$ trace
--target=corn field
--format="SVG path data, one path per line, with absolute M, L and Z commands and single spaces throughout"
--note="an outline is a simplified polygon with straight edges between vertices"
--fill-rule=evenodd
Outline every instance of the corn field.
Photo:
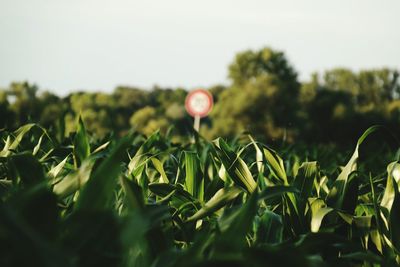
M 0 135 L 2 142 L 0 149 L 0 266 L 148 266 L 161 267 L 184 266 L 397 266 L 400 262 L 400 165 L 397 161 L 387 162 L 387 170 L 376 176 L 358 170 L 359 148 L 378 127 L 371 127 L 358 139 L 353 153 L 343 162 L 337 163 L 337 175 L 333 176 L 322 169 L 317 161 L 300 162 L 295 158 L 285 159 L 268 146 L 258 142 L 249 135 L 245 144 L 219 138 L 210 142 L 197 135 L 189 142 L 182 144 L 173 143 L 171 139 L 156 132 L 148 137 L 133 132 L 122 138 L 111 137 L 106 140 L 94 140 L 86 131 L 83 121 L 79 119 L 76 132 L 61 141 L 36 124 L 24 125 L 14 132 L 1 131 Z

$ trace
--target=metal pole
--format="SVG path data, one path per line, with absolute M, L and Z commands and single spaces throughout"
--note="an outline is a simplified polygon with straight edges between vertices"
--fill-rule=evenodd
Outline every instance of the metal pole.
M 200 117 L 199 115 L 195 115 L 194 120 L 194 129 L 198 132 L 199 132 L 200 124 Z

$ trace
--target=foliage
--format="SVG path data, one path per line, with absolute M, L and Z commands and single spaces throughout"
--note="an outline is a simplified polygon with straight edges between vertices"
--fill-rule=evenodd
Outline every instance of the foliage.
M 220 138 L 210 142 L 198 135 L 194 142 L 177 144 L 157 132 L 148 137 L 132 132 L 121 138 L 97 139 L 90 136 L 83 121 L 79 118 L 76 123 L 77 132 L 60 140 L 38 124 L 28 124 L 13 132 L 1 131 L 0 136 L 3 141 L 0 153 L 0 266 L 251 266 L 394 266 L 400 263 L 399 206 L 400 163 L 393 159 L 387 163 L 387 169 L 376 174 L 363 170 L 361 147 L 371 139 L 370 135 L 381 128 L 372 126 L 359 138 L 352 156 L 346 165 L 343 158 L 335 163 L 336 172 L 325 171 L 317 161 L 301 161 L 292 150 L 284 159 L 274 150 L 248 136 L 240 141 L 227 142 Z
M 232 138 L 248 130 L 260 141 L 276 144 L 285 143 L 327 144 L 332 143 L 349 148 L 368 126 L 381 123 L 397 136 L 400 132 L 400 83 L 398 70 L 386 68 L 355 71 L 343 68 L 336 68 L 313 74 L 310 80 L 300 83 L 295 69 L 283 52 L 267 47 L 256 50 L 248 50 L 237 53 L 228 68 L 229 84 L 212 86 L 208 88 L 214 97 L 214 109 L 209 117 L 202 119 L 201 133 L 210 140 L 220 136 Z M 122 136 L 133 129 L 147 135 L 158 129 L 175 140 L 181 140 L 191 133 L 193 121 L 184 110 L 184 101 L 188 91 L 182 88 L 161 88 L 156 86 L 149 90 L 134 87 L 120 86 L 110 93 L 98 92 L 74 92 L 62 98 L 49 92 L 43 92 L 35 85 L 25 82 L 14 82 L 7 88 L 0 90 L 0 128 L 15 129 L 26 123 L 40 123 L 50 132 L 57 134 L 58 142 L 76 130 L 75 122 L 80 115 L 85 121 L 87 131 L 97 138 L 105 138 L 110 135 Z

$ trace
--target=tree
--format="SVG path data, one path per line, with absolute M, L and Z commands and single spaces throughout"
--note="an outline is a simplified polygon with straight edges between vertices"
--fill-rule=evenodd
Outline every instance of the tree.
M 357 75 L 352 72 L 351 70 L 343 68 L 334 68 L 336 69 L 329 70 L 324 73 L 324 85 L 328 90 L 339 91 L 343 91 L 349 93 L 354 96 L 359 95 L 360 89 Z
M 286 59 L 283 53 L 278 51 L 274 51 L 269 48 L 264 48 L 258 51 L 253 51 L 249 50 L 238 54 L 229 68 L 229 76 L 232 80 L 232 87 L 222 91 L 211 115 L 213 121 L 214 135 L 235 135 L 240 131 L 247 130 L 256 135 L 260 135 L 261 138 L 284 138 L 288 137 L 293 138 L 295 132 L 291 130 L 291 125 L 295 124 L 297 120 L 296 115 L 297 113 L 299 85 L 297 81 L 297 75 Z
M 66 118 L 66 126 L 67 132 L 73 130 L 77 118 L 81 114 L 85 122 L 88 130 L 100 137 L 104 137 L 108 133 L 112 131 L 117 131 L 121 130 L 117 127 L 118 117 L 115 113 L 117 110 L 115 104 L 114 97 L 108 94 L 102 93 L 86 93 L 80 92 L 78 93 L 74 93 L 69 96 L 70 112 Z
M 67 103 L 66 103 L 57 96 L 47 91 L 42 93 L 39 97 L 40 107 L 40 116 L 39 120 L 42 126 L 49 128 L 53 126 L 60 118 L 62 118 L 66 110 Z
M 368 70 L 360 71 L 358 77 L 360 88 L 360 103 L 365 105 L 369 103 L 376 107 L 382 105 L 399 97 L 400 87 L 399 79 L 399 74 L 396 70 L 392 70 L 385 68 L 384 69 Z
M 8 128 L 11 127 L 14 120 L 14 113 L 10 110 L 10 106 L 9 103 L 7 99 L 7 92 L 5 91 L 0 91 L 0 129 L 4 128 Z
M 283 52 L 273 50 L 268 47 L 262 49 L 257 51 L 248 50 L 237 54 L 233 62 L 229 66 L 229 77 L 232 81 L 233 85 L 240 86 L 263 75 L 273 76 L 275 78 L 281 83 L 295 91 L 299 85 L 297 81 L 297 74 L 287 60 Z
M 248 131 L 260 138 L 269 138 L 273 139 L 284 138 L 288 133 L 291 140 L 294 134 L 284 125 L 287 119 L 286 114 L 281 111 L 285 109 L 285 105 L 281 100 L 280 88 L 275 84 L 270 76 L 259 76 L 253 81 L 247 83 L 240 87 L 235 86 L 222 92 L 219 97 L 219 100 L 211 114 L 213 129 L 212 134 L 215 136 L 233 136 L 243 131 Z
M 386 104 L 387 101 L 391 101 L 399 97 L 400 90 L 399 75 L 398 71 L 385 68 L 381 69 L 365 70 L 355 73 L 350 70 L 342 68 L 334 68 L 336 69 L 329 70 L 324 73 L 324 79 L 323 86 L 328 90 L 347 92 L 353 96 L 354 104 L 359 106 L 363 110 L 371 110 Z
M 354 110 L 354 106 L 352 103 L 352 95 L 348 92 L 344 91 L 322 90 L 317 90 L 315 96 L 312 101 L 303 104 L 303 109 L 307 117 L 304 117 L 300 128 L 302 140 L 309 142 L 341 142 L 341 143 L 352 140 L 352 136 L 357 136 L 358 130 L 354 122 L 355 115 Z
M 15 101 L 10 105 L 10 109 L 15 113 L 16 121 L 16 125 L 20 125 L 29 122 L 33 118 L 39 118 L 40 106 L 36 94 L 38 90 L 38 87 L 27 82 L 23 82 L 21 83 L 12 83 L 8 91 L 8 95 L 15 97 Z
M 159 129 L 164 132 L 166 131 L 169 126 L 168 120 L 164 117 L 158 115 L 156 109 L 150 106 L 147 106 L 135 112 L 131 117 L 129 121 L 131 126 L 136 130 L 146 135 L 149 135 L 155 131 Z

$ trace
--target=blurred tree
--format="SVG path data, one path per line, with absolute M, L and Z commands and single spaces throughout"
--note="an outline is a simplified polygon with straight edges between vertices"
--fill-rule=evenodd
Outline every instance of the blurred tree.
M 74 93 L 69 96 L 71 110 L 70 113 L 66 118 L 66 127 L 67 131 L 75 131 L 74 127 L 76 124 L 77 117 L 81 114 L 85 122 L 87 129 L 95 134 L 99 137 L 104 137 L 108 132 L 120 130 L 116 124 L 119 121 L 114 119 L 114 115 L 117 110 L 114 97 L 108 94 L 102 93 L 89 93 L 77 92 L 79 93 Z
M 177 103 L 181 104 L 184 103 L 186 95 L 187 95 L 187 91 L 181 88 L 173 89 L 169 89 L 171 88 L 164 89 L 157 87 L 155 87 L 150 93 L 149 95 L 150 99 L 149 104 L 160 109 L 164 109 L 164 110 L 168 109 L 169 105 L 174 104 L 172 103 Z
M 163 132 L 165 132 L 169 126 L 168 120 L 164 117 L 158 115 L 156 109 L 150 106 L 146 106 L 133 114 L 130 119 L 130 125 L 136 130 L 146 135 L 149 135 L 155 131 L 159 129 Z
M 301 86 L 299 94 L 299 101 L 302 106 L 314 100 L 316 96 L 317 92 L 317 91 L 322 89 L 320 84 L 319 77 L 318 73 L 312 73 L 310 82 L 304 82 Z
M 328 90 L 349 92 L 353 97 L 354 104 L 360 106 L 365 111 L 376 108 L 384 104 L 388 101 L 391 101 L 398 97 L 400 92 L 399 73 L 395 70 L 391 70 L 386 68 L 373 70 L 364 70 L 354 74 L 351 70 L 340 68 L 326 71 L 324 74 L 324 81 L 323 86 Z
M 219 101 L 219 97 L 223 91 L 224 91 L 228 88 L 226 86 L 222 85 L 215 85 L 208 89 L 208 91 L 212 94 L 214 102 L 215 103 L 217 103 Z
M 0 90 L 0 129 L 5 128 L 9 128 L 13 126 L 14 118 L 14 114 L 10 109 L 10 105 L 7 98 L 8 95 L 6 91 L 4 90 Z
M 291 87 L 294 92 L 298 87 L 297 74 L 287 60 L 283 52 L 273 50 L 268 47 L 262 49 L 257 51 L 248 50 L 237 54 L 233 62 L 229 66 L 229 77 L 235 86 L 241 86 L 250 81 L 253 80 L 262 75 L 273 75 L 279 82 L 284 84 L 288 87 Z
M 359 101 L 361 105 L 371 105 L 375 107 L 382 105 L 399 97 L 400 87 L 399 79 L 399 74 L 396 70 L 391 70 L 384 68 L 386 69 L 374 70 L 360 71 L 358 76 L 360 88 L 360 92 Z
M 16 126 L 29 122 L 33 118 L 39 118 L 40 106 L 36 96 L 38 89 L 36 85 L 32 85 L 27 82 L 23 82 L 21 83 L 12 83 L 8 91 L 8 95 L 13 96 L 15 100 L 10 104 L 10 109 L 14 112 L 16 119 Z
M 229 66 L 228 73 L 231 82 L 228 86 L 218 85 L 208 88 L 213 95 L 215 106 L 209 117 L 202 119 L 202 133 L 211 138 L 217 136 L 234 136 L 243 131 L 249 131 L 260 139 L 282 139 L 312 142 L 334 142 L 339 143 L 352 142 L 364 130 L 372 124 L 386 124 L 395 132 L 400 132 L 400 82 L 398 70 L 386 68 L 357 71 L 341 68 L 335 68 L 319 74 L 313 72 L 310 81 L 300 84 L 297 80 L 297 74 L 282 52 L 266 47 L 259 50 L 248 50 L 237 54 Z M 14 128 L 29 122 L 39 122 L 51 131 L 57 132 L 57 139 L 62 140 L 65 133 L 75 130 L 77 116 L 81 113 L 87 125 L 88 130 L 101 137 L 112 131 L 122 135 L 133 127 L 147 135 L 159 128 L 163 131 L 174 125 L 173 135 L 184 136 L 191 130 L 193 119 L 184 111 L 184 103 L 187 91 L 182 88 L 163 88 L 156 86 L 150 90 L 145 90 L 135 87 L 119 86 L 111 93 L 98 93 L 76 92 L 62 98 L 48 92 L 38 93 L 38 87 L 27 82 L 16 82 L 0 92 L 0 128 Z
M 304 120 L 301 128 L 302 138 L 308 142 L 339 142 L 354 141 L 350 136 L 357 136 L 354 132 L 356 127 L 352 127 L 352 122 L 355 116 L 354 105 L 352 105 L 352 97 L 351 93 L 343 91 L 321 90 L 317 90 L 313 101 L 304 104 L 303 108 L 308 116 Z
M 113 94 L 115 97 L 115 101 L 118 109 L 122 110 L 127 111 L 137 110 L 144 107 L 149 101 L 149 93 L 146 91 L 138 88 L 132 87 L 121 86 L 116 88 Z
M 39 97 L 41 113 L 40 116 L 39 121 L 44 127 L 48 128 L 52 127 L 56 123 L 58 119 L 62 117 L 65 112 L 67 108 L 67 103 L 66 103 L 57 96 L 47 91 L 44 91 Z
M 326 89 L 336 91 L 343 91 L 355 96 L 357 96 L 360 92 L 359 84 L 357 75 L 352 72 L 351 70 L 343 68 L 334 68 L 336 69 L 329 70 L 324 73 L 324 85 Z
M 183 119 L 185 116 L 185 109 L 182 103 L 179 103 L 175 102 L 171 104 L 170 104 L 166 110 L 165 114 L 167 118 L 176 121 Z
M 248 131 L 260 138 L 272 138 L 272 139 L 289 137 L 289 139 L 293 139 L 293 132 L 284 127 L 286 113 L 281 113 L 285 104 L 282 100 L 280 89 L 274 82 L 271 76 L 262 75 L 247 83 L 240 87 L 235 86 L 222 92 L 213 112 L 210 114 L 213 121 L 213 136 L 233 136 L 242 131 Z
M 234 62 L 229 66 L 229 76 L 232 80 L 232 88 L 225 90 L 220 94 L 219 99 L 211 116 L 213 120 L 214 135 L 233 135 L 239 131 L 247 130 L 251 132 L 255 135 L 272 138 L 286 138 L 293 140 L 295 132 L 291 128 L 297 121 L 296 115 L 297 115 L 299 84 L 297 81 L 297 75 L 286 59 L 282 52 L 274 51 L 269 48 L 264 48 L 258 51 L 253 51 L 249 50 L 238 54 L 235 58 Z
M 130 128 L 129 121 L 131 114 L 149 104 L 150 96 L 148 91 L 133 87 L 121 86 L 115 89 L 113 93 L 115 103 L 114 114 L 115 112 L 114 127 L 117 129 L 115 130 L 124 132 Z

